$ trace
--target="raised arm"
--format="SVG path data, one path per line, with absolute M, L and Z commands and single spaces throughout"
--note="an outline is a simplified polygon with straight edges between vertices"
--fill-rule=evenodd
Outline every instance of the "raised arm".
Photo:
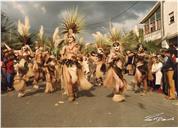
M 5 47 L 9 50 L 12 50 L 8 45 L 4 42 Z

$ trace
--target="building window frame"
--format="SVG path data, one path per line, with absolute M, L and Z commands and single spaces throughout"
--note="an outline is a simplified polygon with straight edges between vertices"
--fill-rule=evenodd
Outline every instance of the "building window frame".
M 147 20 L 144 24 L 144 35 L 147 35 L 155 32 L 161 30 L 161 12 L 159 11 L 161 11 L 159 7 Z
M 145 35 L 146 35 L 150 33 L 149 30 L 149 24 L 145 24 L 144 27 Z
M 156 21 L 156 31 L 161 29 L 161 12 L 160 8 L 158 8 L 155 14 L 156 19 L 155 17 Z
M 155 13 L 151 16 L 150 17 L 150 25 L 149 23 L 150 29 L 150 33 L 152 33 L 156 31 L 156 21 L 155 17 L 156 19 L 155 14 L 157 13 Z
M 175 21 L 174 11 L 173 11 L 169 13 L 169 25 L 170 25 L 176 22 Z

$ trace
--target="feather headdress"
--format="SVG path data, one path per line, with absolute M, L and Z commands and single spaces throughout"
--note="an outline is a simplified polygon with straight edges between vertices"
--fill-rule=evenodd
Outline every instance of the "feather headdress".
M 37 47 L 38 46 L 44 46 L 45 41 L 44 36 L 44 28 L 41 24 L 37 37 L 38 36 L 37 40 L 35 42 Z
M 52 38 L 52 42 L 54 43 L 54 47 L 57 48 L 59 44 L 64 40 L 60 38 L 62 37 L 59 36 L 59 27 L 57 27 L 54 32 Z
M 18 20 L 18 31 L 20 35 L 23 35 L 23 31 L 22 24 L 20 20 Z
M 109 27 L 109 36 L 108 36 L 111 42 L 112 40 L 113 44 L 115 42 L 119 42 L 121 39 L 121 34 L 118 28 L 113 26 L 112 25 L 110 22 Z
M 44 27 L 41 25 L 38 35 L 41 41 L 43 39 L 44 31 Z
M 30 27 L 30 23 L 29 18 L 28 16 L 25 16 L 25 20 L 24 24 L 20 22 L 22 21 L 19 20 L 18 23 L 18 31 L 21 36 L 29 36 L 30 35 L 29 31 Z
M 95 39 L 96 47 L 99 48 L 103 48 L 107 41 L 108 41 L 106 35 L 101 34 L 103 33 L 97 32 L 93 34 L 92 34 Z
M 72 9 L 64 11 L 63 15 L 62 30 L 63 30 L 62 33 L 64 33 L 64 34 L 69 32 L 70 29 L 74 30 L 73 31 L 73 33 L 79 33 L 83 28 L 85 24 L 84 16 L 80 15 L 78 11 L 78 8 L 74 8 L 76 9 Z
M 112 25 L 112 23 L 109 23 L 109 31 L 108 38 L 112 43 L 116 50 L 117 49 L 118 49 L 119 46 L 119 51 L 122 52 L 123 52 L 123 44 L 121 40 L 122 40 L 122 37 L 120 36 L 122 36 L 120 31 L 118 27 Z

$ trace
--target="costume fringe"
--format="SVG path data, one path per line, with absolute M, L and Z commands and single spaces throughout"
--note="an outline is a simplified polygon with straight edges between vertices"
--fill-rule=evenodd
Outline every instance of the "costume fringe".
M 98 64 L 96 68 L 96 78 L 103 78 L 104 75 L 102 71 L 101 70 L 102 63 L 100 64 Z
M 84 74 L 82 70 L 80 68 L 78 71 L 78 78 L 79 76 L 78 82 L 82 90 L 88 90 L 92 88 L 90 87 L 94 86 L 86 79 Z
M 111 88 L 111 89 L 115 88 L 115 84 L 116 84 L 115 80 L 113 76 L 113 70 L 111 67 L 110 70 L 109 68 L 107 72 L 103 83 L 104 87 Z
M 26 85 L 25 79 L 24 81 L 22 78 L 19 78 L 21 77 L 16 75 L 14 78 L 13 87 L 14 85 L 15 90 L 19 92 L 20 91 L 25 91 Z

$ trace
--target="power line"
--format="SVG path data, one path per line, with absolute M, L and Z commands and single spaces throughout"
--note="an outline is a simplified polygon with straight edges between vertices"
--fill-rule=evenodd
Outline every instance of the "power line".
M 111 18 L 111 20 L 112 20 L 120 16 L 126 12 L 137 4 L 139 2 L 135 2 L 135 3 L 128 7 L 128 8 L 117 15 Z M 87 27 L 89 27 L 93 26 L 94 27 L 95 26 L 96 28 L 96 25 L 105 23 L 107 21 L 103 21 L 96 23 L 87 25 Z
M 135 6 L 138 2 L 136 2 L 133 4 L 128 8 L 119 14 L 111 18 L 111 20 L 112 20 L 118 17 L 129 10 L 130 9 Z

